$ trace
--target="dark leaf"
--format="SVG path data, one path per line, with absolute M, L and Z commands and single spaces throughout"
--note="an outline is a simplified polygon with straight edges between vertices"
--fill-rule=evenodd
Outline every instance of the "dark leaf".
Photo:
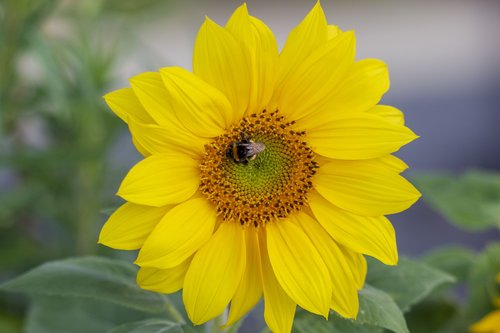
M 115 305 L 111 303 L 98 301 L 93 299 L 75 298 L 70 298 L 54 296 L 36 296 L 32 298 L 32 303 L 27 317 L 25 329 L 27 333 L 104 333 L 120 324 L 132 321 L 145 319 L 148 315 L 142 312 Z
M 413 304 L 417 303 L 423 299 L 436 288 L 446 283 L 451 283 L 455 281 L 454 277 L 446 273 L 421 263 L 405 259 L 400 259 L 397 266 L 386 266 L 374 260 L 370 260 L 367 279 L 367 283 L 383 291 L 392 297 L 402 311 L 407 312 Z
M 420 176 L 411 178 L 423 193 L 423 198 L 448 219 L 452 223 L 461 228 L 467 230 L 476 231 L 483 230 L 500 225 L 498 215 L 494 214 L 499 211 L 500 199 L 500 174 L 472 171 L 460 177 L 447 174 L 422 175 Z
M 74 297 L 88 298 L 110 302 L 131 308 L 152 313 L 161 313 L 166 311 L 166 304 L 161 295 L 140 289 L 135 283 L 136 268 L 132 265 L 118 260 L 96 257 L 82 257 L 46 263 L 0 286 L 0 289 L 34 295 Z
M 157 319 L 149 319 L 147 320 L 125 324 L 117 327 L 113 329 L 108 331 L 107 333 L 182 333 L 184 332 L 181 326 L 173 322 L 167 320 Z
M 462 282 L 466 280 L 469 274 L 470 269 L 476 258 L 476 254 L 472 251 L 466 248 L 457 246 L 447 246 L 433 251 L 425 255 L 422 259 L 424 263 L 430 266 L 441 270 L 455 277 L 458 281 Z

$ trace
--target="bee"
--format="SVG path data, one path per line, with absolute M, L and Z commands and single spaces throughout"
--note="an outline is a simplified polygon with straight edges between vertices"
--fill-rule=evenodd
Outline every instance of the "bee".
M 248 139 L 242 131 L 241 136 L 241 141 L 236 141 L 231 144 L 227 151 L 226 156 L 233 159 L 237 163 L 241 163 L 246 164 L 250 161 L 256 158 L 257 154 L 261 153 L 265 149 L 265 145 L 261 142 L 255 142 L 249 138 Z

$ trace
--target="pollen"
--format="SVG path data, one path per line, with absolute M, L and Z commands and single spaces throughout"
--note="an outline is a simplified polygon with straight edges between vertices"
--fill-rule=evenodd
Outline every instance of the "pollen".
M 305 131 L 296 131 L 294 127 L 295 121 L 289 122 L 277 111 L 269 112 L 265 110 L 246 117 L 238 124 L 205 146 L 205 152 L 200 166 L 201 174 L 200 190 L 203 195 L 216 206 L 218 215 L 225 221 L 232 221 L 248 226 L 261 227 L 270 221 L 286 217 L 291 213 L 308 206 L 308 194 L 313 186 L 312 179 L 318 168 L 318 163 L 314 160 L 315 155 L 307 143 Z M 227 153 L 234 143 L 240 141 L 242 133 L 255 142 L 262 142 L 266 148 L 247 163 L 238 163 L 232 158 Z

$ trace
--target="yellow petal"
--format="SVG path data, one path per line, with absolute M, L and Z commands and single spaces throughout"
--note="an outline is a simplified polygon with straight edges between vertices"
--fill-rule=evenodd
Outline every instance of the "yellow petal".
M 308 141 L 314 151 L 319 154 L 330 158 L 352 160 L 376 158 L 385 155 L 398 151 L 400 147 L 414 140 L 417 136 L 407 127 L 391 123 L 378 116 L 362 112 L 353 114 L 339 114 L 326 118 L 316 119 L 317 123 L 314 128 L 308 131 Z
M 472 325 L 469 329 L 471 333 L 483 333 L 496 332 L 500 326 L 500 310 L 499 310 L 492 312 L 483 318 L 478 322 Z
M 160 74 L 155 72 L 146 72 L 129 79 L 133 90 L 143 107 L 154 120 L 160 125 L 167 126 L 173 131 L 175 131 L 172 135 L 177 131 L 185 130 L 178 120 L 171 105 L 169 96 Z
M 393 155 L 388 155 L 381 157 L 377 158 L 375 163 L 376 163 L 382 166 L 389 168 L 398 173 L 400 173 L 404 171 L 409 167 L 405 162 Z
M 281 333 L 287 333 L 291 331 L 296 308 L 296 304 L 286 293 L 281 286 L 276 277 L 270 262 L 267 247 L 265 232 L 261 232 L 259 239 L 260 243 L 262 270 L 262 279 L 264 298 L 264 318 L 268 327 L 272 332 Z
M 387 66 L 384 62 L 376 59 L 364 59 L 351 65 L 344 80 L 340 83 L 325 109 L 326 113 L 338 111 L 339 112 L 354 112 L 365 111 L 374 106 L 378 103 L 384 94 L 388 91 L 390 84 Z
M 401 173 L 409 167 L 405 162 L 393 155 L 386 155 L 381 157 L 371 159 L 363 160 L 363 163 L 368 167 L 379 168 L 385 168 L 388 170 L 392 170 L 397 173 Z M 338 160 L 326 157 L 321 155 L 316 155 L 315 159 L 319 164 L 320 166 L 332 162 L 337 162 Z
M 172 206 L 156 207 L 138 205 L 131 203 L 125 203 L 112 214 L 102 228 L 99 237 L 99 243 L 115 249 L 128 250 L 134 250 L 140 248 L 155 226 L 159 223 L 162 218 L 169 210 Z
M 259 246 L 258 232 L 253 228 L 247 228 L 244 230 L 246 241 L 246 267 L 241 281 L 232 299 L 228 319 L 225 327 L 233 324 L 242 318 L 242 316 L 252 309 L 259 300 L 262 295 L 262 279 L 261 258 L 261 254 Z
M 299 25 L 290 32 L 279 58 L 279 69 L 275 95 L 274 99 L 280 95 L 282 87 L 288 80 L 289 75 L 295 71 L 299 65 L 319 47 L 327 41 L 328 35 L 328 28 L 326 19 L 322 8 L 319 1 L 316 4 Z M 274 110 L 274 106 L 271 108 Z
M 339 244 L 339 246 L 343 253 L 345 258 L 346 259 L 351 270 L 352 275 L 355 281 L 356 281 L 357 289 L 360 290 L 363 288 L 365 282 L 367 271 L 367 263 L 365 257 L 361 254 L 357 252 L 353 251 L 348 248 L 344 246 Z
M 205 21 L 200 29 L 195 44 L 193 58 L 193 72 L 207 82 L 224 93 L 231 104 L 233 108 L 233 117 L 230 118 L 240 120 L 246 109 L 249 101 L 250 91 L 250 74 L 249 61 L 246 57 L 241 46 L 229 32 L 212 21 L 207 17 Z
M 183 299 L 188 316 L 195 325 L 201 324 L 221 314 L 229 303 L 242 279 L 246 264 L 245 236 L 242 227 L 237 223 L 226 222 L 221 224 L 219 228 L 207 244 L 196 253 L 186 275 L 184 283 Z
M 278 102 L 278 106 L 279 110 L 291 119 L 298 120 L 311 115 L 316 119 L 315 113 L 322 109 L 326 104 L 331 102 L 332 95 L 338 85 L 342 80 L 354 60 L 355 50 L 355 40 L 354 33 L 350 32 L 344 32 L 321 46 L 302 62 L 297 67 L 288 77 L 281 90 Z M 303 126 L 301 122 L 298 126 Z
M 172 152 L 168 154 L 160 154 L 152 155 L 139 162 L 131 169 L 122 182 L 117 194 L 126 200 L 134 203 L 158 207 L 170 204 L 179 203 L 191 197 L 196 191 L 199 185 L 199 177 L 198 162 L 187 155 Z
M 135 147 L 137 150 L 143 157 L 147 157 L 151 155 L 151 151 L 150 153 L 146 148 L 142 146 L 134 136 L 132 136 L 132 142 Z
M 125 123 L 129 123 L 129 118 L 133 121 L 138 121 L 144 123 L 156 123 L 153 119 L 147 112 L 144 108 L 131 88 L 123 88 L 109 93 L 104 96 L 105 101 L 115 114 L 122 119 Z
M 170 67 L 160 69 L 161 76 L 170 96 L 170 101 L 177 117 L 184 126 L 193 133 L 199 136 L 206 137 L 215 137 L 221 135 L 234 121 L 231 106 L 225 96 L 218 90 L 205 82 L 190 72 L 178 67 Z
M 141 267 L 138 272 L 137 277 L 137 284 L 143 289 L 168 294 L 178 291 L 182 288 L 185 275 L 188 269 L 192 259 L 192 256 L 179 265 L 168 269 L 160 269 L 152 267 Z
M 382 117 L 386 120 L 397 125 L 404 125 L 405 121 L 404 119 L 404 115 L 401 111 L 394 107 L 385 105 L 377 105 L 367 110 L 368 113 L 375 114 Z
M 156 123 L 144 108 L 131 88 L 125 88 L 106 94 L 104 97 L 105 101 L 112 110 L 117 115 L 126 123 L 130 124 L 135 122 L 139 122 L 147 124 L 156 124 Z M 132 137 L 132 141 L 137 150 L 145 157 L 150 155 L 151 153 L 136 140 L 136 138 Z
M 289 218 L 304 231 L 307 235 L 318 251 L 326 265 L 330 274 L 330 278 L 333 288 L 331 299 L 330 307 L 342 316 L 348 318 L 356 318 L 359 306 L 356 281 L 353 278 L 351 270 L 343 252 L 322 226 L 313 218 L 303 212 L 298 213 Z
M 393 265 L 397 264 L 398 258 L 397 248 L 394 229 L 391 223 L 383 216 L 373 217 L 356 215 L 343 210 L 333 205 L 316 192 L 310 192 L 310 206 L 316 218 L 324 228 L 337 242 L 354 251 L 372 256 L 384 263 L 388 265 Z
M 189 257 L 209 240 L 213 233 L 216 220 L 216 211 L 205 198 L 194 198 L 180 204 L 171 209 L 163 218 L 155 228 L 145 242 L 139 253 L 136 264 L 142 267 L 171 268 L 178 265 Z
M 332 39 L 336 37 L 342 32 L 340 28 L 338 26 L 334 25 L 328 25 L 328 40 Z
M 248 108 L 248 112 L 260 112 L 265 108 L 272 95 L 276 78 L 279 58 L 277 43 L 272 32 L 263 22 L 256 18 L 248 15 L 246 4 L 243 4 L 234 12 L 227 24 L 226 28 L 241 44 L 250 61 L 250 98 Z
M 374 59 L 366 59 L 350 65 L 346 72 L 345 77 L 337 84 L 331 86 L 333 87 L 322 103 L 317 105 L 315 109 L 311 109 L 300 121 L 299 126 L 302 128 L 312 130 L 317 126 L 321 126 L 323 119 L 328 119 L 336 114 L 349 114 L 371 110 L 380 100 L 383 95 L 389 88 L 389 77 L 387 67 L 384 62 Z M 385 111 L 379 114 L 385 118 Z M 395 121 L 390 118 L 390 122 Z M 368 113 L 374 113 L 373 111 Z
M 195 159 L 200 157 L 204 152 L 204 145 L 209 142 L 207 139 L 201 138 L 189 132 L 178 132 L 177 135 L 172 135 L 172 131 L 167 127 L 161 126 L 154 124 L 145 124 L 137 122 L 129 122 L 129 128 L 137 144 L 151 154 L 161 154 L 175 152 L 188 155 Z
M 293 300 L 303 308 L 311 312 L 322 315 L 327 319 L 330 306 L 330 300 L 332 292 L 332 285 L 328 270 L 323 260 L 313 244 L 300 228 L 288 220 L 281 220 L 266 224 L 267 238 L 267 244 L 270 261 L 277 279 L 282 287 Z
M 378 167 L 369 160 L 368 164 L 363 161 L 350 161 L 332 160 L 332 162 L 325 164 L 321 166 L 318 173 L 315 178 L 316 188 L 320 194 L 336 206 L 356 214 L 375 216 L 391 214 L 400 212 L 410 207 L 420 197 L 420 193 L 405 179 L 389 168 Z

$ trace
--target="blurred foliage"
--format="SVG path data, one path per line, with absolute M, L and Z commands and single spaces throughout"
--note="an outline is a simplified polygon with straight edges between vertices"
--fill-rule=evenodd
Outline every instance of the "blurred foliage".
M 468 331 L 468 327 L 494 309 L 494 299 L 500 295 L 496 279 L 496 275 L 500 273 L 500 242 L 487 245 L 480 253 L 475 253 L 469 249 L 456 246 L 450 246 L 435 250 L 422 258 L 422 262 L 445 271 L 454 276 L 457 282 L 453 287 L 440 290 L 419 304 L 407 316 L 407 322 L 412 332 L 421 333 L 435 332 L 452 333 L 464 333 Z M 456 175 L 444 173 L 432 173 L 412 177 L 412 180 L 423 193 L 423 199 L 432 207 L 446 218 L 454 226 L 466 232 L 476 232 L 496 229 L 500 229 L 500 174 L 495 172 L 478 170 L 471 170 L 461 175 Z
M 154 0 L 136 0 L 132 1 L 110 0 L 69 1 L 55 0 L 1 0 L 0 5 L 0 283 L 42 262 L 72 255 L 92 254 L 98 250 L 96 241 L 103 219 L 99 210 L 113 204 L 116 199 L 103 189 L 110 176 L 106 157 L 119 132 L 125 127 L 105 106 L 102 97 L 115 83 L 113 74 L 118 55 L 126 46 L 114 32 L 122 28 L 125 21 L 140 24 L 141 17 L 166 1 Z M 0 332 L 17 332 L 21 329 L 26 300 L 18 297 L 1 293 L 0 298 Z
M 500 272 L 500 243 L 494 243 L 487 246 L 485 250 L 479 253 L 475 253 L 467 249 L 456 246 L 445 247 L 431 252 L 421 260 L 428 265 L 441 269 L 456 277 L 456 283 L 435 290 L 433 294 L 415 307 L 406 316 L 407 322 L 411 332 L 420 333 L 467 333 L 469 326 L 494 309 L 494 299 L 500 295 L 496 279 L 496 275 Z
M 190 324 L 182 307 L 179 293 L 167 296 L 140 289 L 135 282 L 136 267 L 129 263 L 119 260 L 96 257 L 82 257 L 46 263 L 0 286 L 2 290 L 22 293 L 29 296 L 33 302 L 33 309 L 27 321 L 27 333 L 42 333 L 85 332 L 88 322 L 92 322 L 92 332 L 156 332 L 154 328 L 160 325 L 158 332 L 192 332 L 205 331 L 203 326 L 194 327 Z M 294 332 L 328 332 L 332 331 L 348 333 L 363 332 L 382 332 L 384 328 L 397 333 L 409 333 L 404 316 L 412 307 L 439 287 L 453 283 L 455 279 L 448 274 L 413 260 L 402 259 L 401 264 L 396 267 L 387 266 L 370 259 L 370 267 L 366 285 L 359 293 L 360 309 L 356 322 L 342 319 L 333 313 L 330 321 L 326 321 L 318 316 L 299 310 L 294 325 Z M 63 321 L 56 318 L 63 310 L 67 314 Z
M 438 211 L 453 224 L 462 229 L 470 231 L 480 231 L 495 227 L 500 228 L 500 174 L 482 171 L 470 171 L 461 176 L 457 176 L 449 174 L 435 174 L 421 175 L 411 179 L 423 193 L 423 199 Z
M 332 312 L 329 321 L 298 308 L 293 328 L 294 333 L 319 332 L 362 333 L 392 332 L 401 333 L 466 333 L 469 326 L 494 308 L 492 300 L 500 295 L 494 279 L 500 268 L 500 243 L 490 245 L 483 253 L 475 253 L 460 247 L 448 247 L 432 252 L 419 260 L 401 259 L 397 267 L 386 266 L 370 258 L 366 284 L 359 294 L 360 308 L 356 321 L 344 319 Z M 95 332 L 134 332 L 138 333 L 153 332 L 205 332 L 205 326 L 191 326 L 183 309 L 181 294 L 163 295 L 140 289 L 135 282 L 137 267 L 125 261 L 98 257 L 77 257 L 43 264 L 12 280 L 0 285 L 0 290 L 24 294 L 31 300 L 31 309 L 25 323 L 25 332 L 38 333 Z M 239 326 L 235 324 L 227 333 L 235 333 Z M 464 289 L 471 297 L 463 294 Z

